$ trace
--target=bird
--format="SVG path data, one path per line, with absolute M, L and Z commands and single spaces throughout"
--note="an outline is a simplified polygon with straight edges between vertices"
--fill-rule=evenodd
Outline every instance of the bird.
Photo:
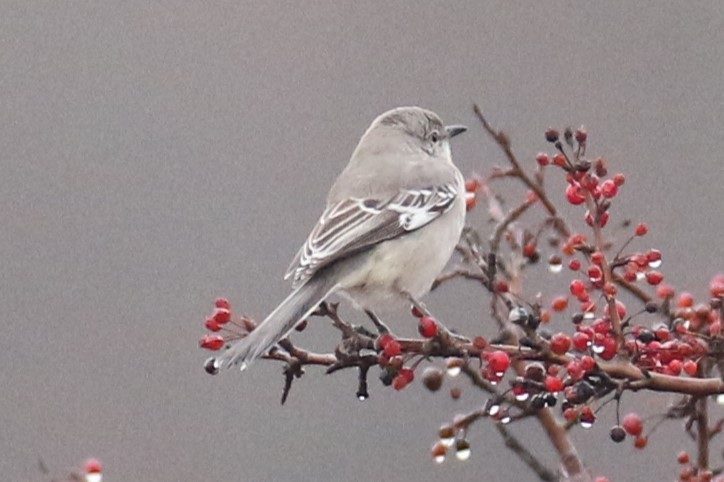
M 464 226 L 466 210 L 464 178 L 452 160 L 450 140 L 468 129 L 460 125 L 445 125 L 437 114 L 421 107 L 411 106 L 392 109 L 378 116 L 363 134 L 348 163 L 331 187 L 322 214 L 286 272 L 285 278 L 292 281 L 292 292 L 254 329 L 210 361 L 214 374 L 221 368 L 239 366 L 242 370 L 266 353 L 333 294 L 338 294 L 376 320 L 375 310 L 386 310 L 406 304 L 421 307 L 420 298 L 429 292 L 435 279 L 444 268 L 458 243 Z

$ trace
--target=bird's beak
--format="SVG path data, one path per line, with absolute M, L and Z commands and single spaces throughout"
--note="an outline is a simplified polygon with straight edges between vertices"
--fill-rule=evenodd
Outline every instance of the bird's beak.
M 447 132 L 449 138 L 452 138 L 467 131 L 467 127 L 460 125 L 452 125 L 450 126 L 446 126 L 445 128 Z

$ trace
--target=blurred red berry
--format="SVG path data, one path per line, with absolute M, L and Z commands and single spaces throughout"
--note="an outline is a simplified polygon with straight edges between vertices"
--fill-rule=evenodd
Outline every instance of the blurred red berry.
M 218 308 L 222 308 L 228 310 L 232 309 L 231 308 L 230 303 L 228 299 L 221 297 L 215 299 L 215 307 Z
M 640 436 L 635 438 L 634 443 L 634 447 L 638 449 L 642 449 L 645 448 L 648 442 L 648 437 L 646 436 Z
M 600 251 L 596 251 L 591 254 L 591 262 L 599 266 L 603 265 L 605 258 L 604 254 Z
M 618 185 L 613 182 L 615 181 L 609 180 L 605 180 L 601 186 L 601 192 L 603 196 L 608 199 L 615 197 L 618 192 Z
M 562 391 L 564 387 L 563 381 L 559 378 L 554 376 L 547 376 L 545 384 L 546 386 L 546 390 L 553 393 Z
M 213 351 L 217 351 L 221 349 L 224 345 L 225 341 L 221 336 L 217 335 L 206 335 L 200 339 L 199 344 L 200 347 L 209 350 Z
M 724 297 L 724 274 L 716 274 L 712 279 L 709 286 L 711 295 L 713 298 Z
M 428 316 L 424 316 L 419 320 L 418 329 L 419 333 L 426 338 L 431 338 L 437 335 L 438 330 L 438 326 L 436 320 Z
M 205 328 L 212 332 L 216 332 L 220 331 L 222 327 L 217 322 L 214 317 L 207 317 L 205 321 Z
M 394 336 L 388 333 L 385 333 L 379 337 L 377 342 L 380 348 L 384 350 L 388 343 L 395 340 Z
M 509 286 L 506 280 L 500 280 L 496 282 L 495 287 L 495 292 L 498 293 L 507 293 L 509 290 Z
M 100 474 L 102 471 L 102 464 L 100 460 L 94 458 L 90 458 L 85 461 L 83 465 L 83 469 L 86 474 Z
M 384 353 L 387 357 L 394 357 L 400 355 L 402 351 L 400 343 L 397 340 L 393 339 L 388 341 L 385 345 L 383 349 Z
M 569 336 L 563 333 L 557 333 L 551 337 L 550 343 L 550 347 L 552 352 L 558 355 L 562 355 L 568 352 L 571 346 L 571 340 Z
M 573 335 L 572 339 L 572 343 L 575 348 L 579 351 L 583 352 L 587 350 L 591 343 L 591 337 L 587 334 L 582 332 L 578 332 Z
M 575 184 L 569 184 L 566 190 L 566 198 L 570 204 L 575 205 L 579 205 L 585 202 L 585 197 L 581 190 L 580 185 L 573 183 Z
M 682 308 L 687 308 L 692 307 L 694 303 L 694 299 L 691 293 L 686 292 L 682 292 L 679 297 L 678 300 L 677 305 Z
M 677 456 L 677 460 L 679 464 L 688 464 L 690 460 L 688 453 L 684 451 L 680 451 Z
M 536 159 L 537 163 L 542 167 L 546 166 L 551 163 L 550 162 L 550 158 L 548 154 L 542 152 L 537 154 Z
M 578 143 L 582 144 L 586 142 L 587 136 L 587 131 L 582 126 L 575 131 L 575 138 Z
M 648 228 L 647 224 L 643 223 L 640 223 L 636 226 L 635 231 L 635 235 L 641 237 L 641 236 L 645 236 L 648 232 Z
M 662 299 L 671 298 L 675 295 L 675 290 L 670 284 L 662 283 L 657 286 L 656 291 L 657 296 Z
M 560 167 L 564 167 L 566 164 L 566 159 L 564 155 L 559 153 L 554 156 L 553 160 L 553 164 Z
M 479 189 L 482 184 L 481 179 L 477 177 L 472 177 L 474 178 L 467 179 L 465 182 L 465 188 L 466 192 L 475 192 Z
M 614 183 L 619 187 L 625 183 L 625 178 L 624 174 L 620 173 L 616 173 L 618 174 L 615 174 L 613 178 L 612 177 Z
M 223 325 L 227 323 L 231 320 L 231 313 L 228 309 L 224 308 L 216 308 L 215 313 L 214 311 L 213 317 L 217 324 Z
M 537 254 L 537 247 L 535 243 L 534 242 L 530 242 L 525 244 L 522 251 L 524 256 L 528 258 L 532 258 L 536 256 Z
M 631 435 L 635 437 L 639 436 L 643 431 L 643 422 L 641 418 L 637 414 L 633 413 L 628 413 L 623 419 L 622 425 L 626 432 Z
M 581 266 L 581 262 L 577 259 L 573 259 L 569 262 L 568 266 L 570 270 L 575 271 L 576 271 L 580 270 Z
M 646 273 L 646 278 L 647 282 L 651 285 L 657 285 L 662 282 L 664 278 L 663 274 L 657 271 L 653 271 L 653 270 Z
M 493 352 L 487 353 L 485 357 L 491 370 L 496 374 L 503 373 L 509 368 L 510 364 L 510 357 L 506 352 L 498 350 Z
M 587 273 L 589 277 L 592 281 L 597 281 L 602 279 L 603 277 L 603 271 L 598 265 L 594 264 L 588 267 Z
M 557 312 L 561 312 L 565 310 L 566 309 L 568 305 L 568 301 L 567 297 L 563 296 L 559 296 L 555 298 L 554 298 L 551 305 L 552 309 Z
M 583 355 L 580 360 L 580 364 L 584 371 L 586 372 L 590 372 L 595 368 L 596 364 L 595 360 L 590 356 L 586 355 Z
M 466 192 L 465 196 L 466 206 L 466 211 L 470 211 L 474 209 L 477 203 L 477 197 L 476 193 L 472 192 Z
M 584 283 L 580 280 L 576 279 L 572 280 L 569 287 L 570 291 L 574 296 L 578 297 L 585 293 L 586 291 L 586 287 Z

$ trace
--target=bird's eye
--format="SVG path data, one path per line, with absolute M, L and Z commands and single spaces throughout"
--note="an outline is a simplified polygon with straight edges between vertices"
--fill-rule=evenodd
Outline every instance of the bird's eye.
M 440 139 L 440 136 L 438 132 L 437 131 L 433 131 L 430 136 L 430 138 L 433 143 L 437 143 Z

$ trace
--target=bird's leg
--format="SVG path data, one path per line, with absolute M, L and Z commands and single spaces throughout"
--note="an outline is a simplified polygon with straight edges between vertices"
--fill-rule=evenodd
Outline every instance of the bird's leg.
M 385 324 L 375 313 L 370 310 L 365 310 L 365 312 L 371 320 L 377 329 L 380 335 L 391 333 L 389 328 Z

